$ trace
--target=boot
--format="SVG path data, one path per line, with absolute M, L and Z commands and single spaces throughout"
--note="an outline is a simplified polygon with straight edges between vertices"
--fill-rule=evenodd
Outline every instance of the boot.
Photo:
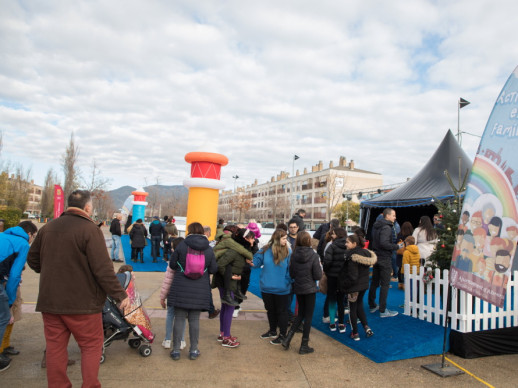
M 239 306 L 239 303 L 237 302 L 232 298 L 229 290 L 227 290 L 224 295 L 221 299 L 221 302 L 228 305 L 236 307 Z
M 239 288 L 239 286 L 237 290 L 234 294 L 237 299 L 246 300 L 247 298 L 247 296 L 243 294 Z
M 299 354 L 306 354 L 313 353 L 314 351 L 314 349 L 308 346 L 309 339 L 307 338 L 302 338 L 301 346 L 299 350 Z
M 282 341 L 281 343 L 284 349 L 287 350 L 289 349 L 291 340 L 292 340 L 295 333 L 295 329 L 294 331 L 292 327 L 288 332 L 286 336 Z

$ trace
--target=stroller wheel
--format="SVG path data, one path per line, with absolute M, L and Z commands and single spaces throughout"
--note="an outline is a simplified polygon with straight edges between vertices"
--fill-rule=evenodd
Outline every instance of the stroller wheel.
M 141 344 L 141 340 L 137 338 L 138 339 L 132 339 L 128 340 L 128 343 L 131 348 L 135 349 L 139 348 Z
M 139 350 L 140 354 L 144 357 L 148 357 L 150 356 L 152 352 L 152 348 L 151 347 L 147 345 L 142 345 Z
M 105 361 L 105 355 L 104 352 L 101 356 L 100 360 L 100 364 L 103 364 Z

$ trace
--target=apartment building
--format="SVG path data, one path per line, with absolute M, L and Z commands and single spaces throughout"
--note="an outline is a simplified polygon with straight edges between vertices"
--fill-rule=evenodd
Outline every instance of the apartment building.
M 42 190 L 43 190 L 42 186 L 36 185 L 32 179 L 29 185 L 27 210 L 26 208 L 25 213 L 36 216 L 38 216 L 41 214 L 41 210 Z
M 290 177 L 288 172 L 282 171 L 266 183 L 258 184 L 257 180 L 251 185 L 236 188 L 236 192 L 229 190 L 220 192 L 219 207 L 219 216 L 225 220 L 244 221 L 253 218 L 262 222 L 285 222 L 289 220 L 294 211 L 300 208 L 306 210 L 305 222 L 308 228 L 315 228 L 330 219 L 333 209 L 347 197 L 354 201 L 359 203 L 360 190 L 368 189 L 374 192 L 383 185 L 383 178 L 381 174 L 355 168 L 354 159 L 347 163 L 346 157 L 341 156 L 336 166 L 331 160 L 325 169 L 322 161 L 311 167 L 310 172 L 307 167 L 301 172 L 296 169 L 295 176 Z

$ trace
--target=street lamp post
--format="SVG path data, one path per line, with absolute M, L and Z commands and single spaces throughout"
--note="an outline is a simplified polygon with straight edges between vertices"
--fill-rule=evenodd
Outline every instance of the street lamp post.
M 236 182 L 239 177 L 237 174 L 231 177 L 234 179 L 234 196 L 237 201 L 236 190 Z M 232 209 L 232 221 L 235 222 L 234 215 L 235 208 L 235 204 L 233 204 Z
M 295 155 L 293 156 L 292 165 L 292 177 L 290 183 L 290 218 L 294 213 L 294 206 L 293 187 L 293 182 L 295 177 L 294 170 L 294 164 L 295 160 L 299 159 L 299 156 Z

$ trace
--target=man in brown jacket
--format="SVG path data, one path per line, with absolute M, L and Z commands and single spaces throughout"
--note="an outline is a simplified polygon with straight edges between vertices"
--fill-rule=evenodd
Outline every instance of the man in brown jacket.
M 49 386 L 72 387 L 66 372 L 68 359 L 67 346 L 72 333 L 81 350 L 81 367 L 84 386 L 99 387 L 98 373 L 103 344 L 102 309 L 108 294 L 120 303 L 121 310 L 130 303 L 125 291 L 115 276 L 114 269 L 106 248 L 104 237 L 97 225 L 90 218 L 93 210 L 91 197 L 88 191 L 76 190 L 68 198 L 68 207 L 63 215 L 42 227 L 29 251 L 27 262 L 30 268 L 40 274 L 39 292 L 36 309 L 42 313 L 46 343 L 47 365 L 47 378 Z

